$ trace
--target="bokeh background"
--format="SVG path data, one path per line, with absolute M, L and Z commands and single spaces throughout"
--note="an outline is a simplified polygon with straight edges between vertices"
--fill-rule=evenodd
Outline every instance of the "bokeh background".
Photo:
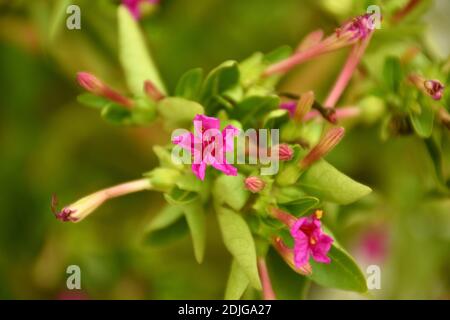
M 230 257 L 224 248 L 213 215 L 209 216 L 207 249 L 204 264 L 195 263 L 189 236 L 161 248 L 147 247 L 141 242 L 146 226 L 163 203 L 162 195 L 152 192 L 135 194 L 109 202 L 80 224 L 60 223 L 50 211 L 50 195 L 55 192 L 64 204 L 103 187 L 137 178 L 157 164 L 151 145 L 167 143 L 169 137 L 159 122 L 145 128 L 122 128 L 105 123 L 96 111 L 82 106 L 75 101 L 81 90 L 75 81 L 76 71 L 90 71 L 113 86 L 126 92 L 123 75 L 117 57 L 117 24 L 115 12 L 119 1 L 107 0 L 85 1 L 45 0 L 0 0 L 0 299 L 62 299 L 74 297 L 92 299 L 222 299 L 229 268 Z M 334 230 L 338 237 L 355 256 L 363 270 L 370 264 L 380 265 L 382 273 L 382 287 L 365 296 L 312 286 L 308 299 L 342 298 L 433 299 L 450 299 L 450 198 L 430 195 L 435 185 L 433 168 L 422 141 L 415 137 L 400 137 L 384 141 L 380 139 L 378 123 L 372 124 L 354 124 L 341 144 L 328 157 L 337 168 L 374 189 L 373 194 L 354 205 L 330 209 Z M 330 33 L 345 19 L 361 12 L 370 4 L 379 3 L 387 7 L 400 7 L 408 1 L 296 0 L 271 1 L 251 0 L 161 0 L 161 4 L 140 21 L 152 53 L 169 88 L 173 89 L 179 76 L 192 67 L 212 68 L 227 59 L 241 60 L 256 51 L 266 52 L 285 44 L 295 46 L 305 34 L 320 27 Z M 314 89 L 321 98 L 333 82 L 345 55 L 341 51 L 300 67 L 283 84 L 292 91 Z M 428 12 L 420 21 L 426 35 L 422 42 L 437 60 L 449 55 L 449 1 L 431 1 Z M 64 9 L 69 3 L 81 6 L 81 30 L 66 30 Z M 80 266 L 82 275 L 82 291 L 71 292 L 66 289 L 66 268 L 72 264 Z M 450 147 L 448 137 L 444 149 L 444 167 L 449 172 Z M 397 44 L 412 40 L 397 34 Z

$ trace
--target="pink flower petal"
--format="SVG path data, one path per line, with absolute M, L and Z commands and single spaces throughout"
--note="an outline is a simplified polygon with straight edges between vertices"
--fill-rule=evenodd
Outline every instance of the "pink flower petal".
M 294 263 L 297 268 L 300 268 L 307 264 L 309 260 L 309 239 L 304 233 L 300 232 L 298 233 L 297 233 L 295 238 L 294 253 Z
M 203 181 L 205 176 L 206 168 L 206 163 L 204 162 L 199 163 L 201 164 L 192 164 L 192 170 L 195 175 L 201 180 Z

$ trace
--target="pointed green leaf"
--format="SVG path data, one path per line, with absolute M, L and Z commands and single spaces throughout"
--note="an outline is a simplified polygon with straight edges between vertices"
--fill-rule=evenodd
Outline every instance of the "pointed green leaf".
M 263 117 L 263 115 L 270 112 L 270 111 L 278 109 L 280 101 L 280 97 L 273 95 L 267 96 L 251 96 L 246 98 L 236 105 L 232 112 L 233 118 L 240 119 L 240 121 L 244 127 L 248 127 L 256 123 L 256 121 Z
M 218 206 L 217 211 L 218 220 L 225 246 L 235 259 L 239 265 L 244 271 L 253 287 L 260 290 L 261 286 L 257 266 L 257 259 L 254 240 L 250 230 L 246 222 L 241 215 L 238 214 L 231 210 Z
M 272 286 L 277 299 L 282 300 L 296 300 L 304 298 L 309 288 L 310 280 L 307 278 L 293 271 L 282 259 L 275 250 L 271 249 L 268 253 L 266 259 Z
M 97 96 L 90 93 L 84 93 L 77 96 L 77 101 L 82 104 L 96 109 L 102 109 L 111 102 L 111 101 L 103 97 Z
M 174 240 L 178 239 L 187 234 L 188 230 L 188 226 L 185 218 L 181 209 L 173 206 L 166 206 L 162 211 L 158 213 L 147 228 L 146 233 L 144 237 L 144 243 L 150 245 L 162 245 L 170 242 Z
M 383 73 L 383 78 L 386 82 L 387 85 L 390 90 L 394 92 L 398 92 L 402 78 L 403 78 L 401 64 L 399 58 L 392 56 L 391 56 L 386 59 L 384 66 Z
M 219 205 L 226 204 L 235 210 L 238 211 L 244 206 L 249 196 L 249 192 L 245 188 L 244 181 L 245 177 L 241 174 L 236 175 L 238 176 L 230 176 L 222 175 L 218 177 L 214 183 L 213 190 L 214 199 Z
M 166 90 L 156 67 L 146 46 L 144 38 L 137 22 L 131 15 L 129 11 L 125 6 L 121 5 L 118 9 L 119 55 L 120 62 L 124 70 L 128 86 L 135 96 L 143 96 L 144 94 L 143 88 L 145 80 L 150 80 L 161 92 L 165 94 Z
M 202 88 L 201 97 L 202 104 L 209 110 L 214 109 L 221 103 L 216 99 L 223 99 L 221 96 L 232 89 L 239 85 L 239 81 L 240 77 L 237 63 L 234 61 L 226 61 L 216 68 L 210 72 L 205 81 Z
M 300 217 L 309 213 L 309 210 L 315 207 L 319 204 L 319 199 L 314 197 L 306 196 L 308 197 L 303 197 L 293 201 L 282 203 L 279 204 L 279 207 L 297 217 Z
M 167 125 L 173 128 L 189 128 L 192 124 L 193 118 L 198 114 L 203 114 L 204 112 L 203 106 L 196 102 L 182 98 L 176 97 L 168 97 L 158 102 L 157 107 L 158 112 L 165 121 Z
M 198 263 L 202 263 L 204 255 L 206 240 L 206 218 L 204 210 L 201 201 L 198 200 L 182 206 L 182 209 L 185 213 L 186 218 L 191 234 L 193 245 L 195 257 Z
M 224 300 L 239 300 L 242 296 L 247 288 L 249 284 L 249 280 L 244 271 L 237 262 L 233 259 L 231 266 L 230 274 L 227 283 Z
M 176 87 L 175 92 L 175 96 L 176 96 L 191 100 L 197 100 L 199 96 L 203 78 L 203 70 L 200 68 L 196 68 L 188 71 L 181 77 Z
M 423 138 L 427 138 L 431 136 L 433 128 L 435 114 L 431 106 L 421 94 L 419 97 L 419 102 L 415 101 L 413 103 L 419 112 L 415 112 L 412 110 L 410 110 L 410 116 L 411 122 L 415 131 L 419 136 Z
M 173 205 L 184 205 L 189 203 L 197 199 L 198 198 L 198 194 L 194 192 L 183 190 L 177 187 L 174 187 L 170 193 L 165 193 L 164 196 L 167 202 Z
M 348 253 L 333 244 L 328 254 L 331 260 L 330 264 L 317 263 L 311 259 L 311 264 L 313 272 L 310 277 L 313 281 L 322 286 L 363 293 L 367 291 L 366 279 L 361 271 L 355 262 Z
M 298 185 L 304 189 L 307 193 L 320 199 L 326 201 L 334 202 L 338 204 L 350 204 L 365 196 L 371 192 L 370 188 L 353 180 L 339 171 L 334 167 L 324 160 L 319 160 L 303 173 L 299 180 Z

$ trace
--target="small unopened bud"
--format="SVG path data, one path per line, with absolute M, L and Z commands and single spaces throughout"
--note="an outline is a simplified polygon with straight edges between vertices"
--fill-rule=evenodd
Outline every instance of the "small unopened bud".
M 255 176 L 251 176 L 249 177 L 248 177 L 244 180 L 245 188 L 253 193 L 257 193 L 263 190 L 266 184 L 265 183 L 261 178 Z
M 130 109 L 133 105 L 133 101 L 119 93 L 108 86 L 99 79 L 93 75 L 89 73 L 85 72 L 79 72 L 77 75 L 77 79 L 79 83 L 83 88 L 92 93 L 96 95 L 101 96 L 107 99 L 115 102 Z
M 445 88 L 443 84 L 438 80 L 428 80 L 423 77 L 423 76 L 416 74 L 410 74 L 408 77 L 409 81 L 425 94 L 429 95 L 432 99 L 436 100 L 440 100 L 442 98 L 444 89 Z
M 144 83 L 144 91 L 149 98 L 155 101 L 158 101 L 164 98 L 165 96 L 161 92 L 154 84 L 154 83 L 149 80 L 146 80 Z
M 287 144 L 281 144 L 277 146 L 279 158 L 280 161 L 290 161 L 293 157 L 293 153 L 294 155 L 293 149 Z
M 299 100 L 294 113 L 294 120 L 297 122 L 301 122 L 304 118 L 306 114 L 310 111 L 313 105 L 315 100 L 315 96 L 313 91 L 309 91 L 303 94 L 302 94 Z
M 427 80 L 424 82 L 424 86 L 428 94 L 435 100 L 439 100 L 442 98 L 443 94 L 444 87 L 442 83 L 440 81 L 436 80 Z
M 301 161 L 299 165 L 303 169 L 307 168 L 313 163 L 320 159 L 324 156 L 336 146 L 344 136 L 345 130 L 343 127 L 336 127 L 338 128 L 333 128 L 329 130 L 317 145 L 312 149 L 309 152 Z
M 92 93 L 98 95 L 102 95 L 104 91 L 105 85 L 103 82 L 93 75 L 89 73 L 85 72 L 79 72 L 77 75 L 77 79 L 79 83 L 83 88 Z

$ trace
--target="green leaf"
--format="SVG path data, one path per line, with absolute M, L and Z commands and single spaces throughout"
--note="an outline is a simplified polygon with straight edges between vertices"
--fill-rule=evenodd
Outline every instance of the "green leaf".
M 247 288 L 249 284 L 249 280 L 244 271 L 237 262 L 233 259 L 231 266 L 230 274 L 227 283 L 224 300 L 239 300 L 242 296 Z
M 164 196 L 167 202 L 173 205 L 184 205 L 189 203 L 197 199 L 198 195 L 197 193 L 185 190 L 183 190 L 177 187 L 174 187 L 170 193 L 165 193 Z
M 270 111 L 278 109 L 280 101 L 280 97 L 273 95 L 271 96 L 251 96 L 246 98 L 236 105 L 236 106 L 232 112 L 233 118 L 239 119 L 243 126 L 246 127 L 253 125 L 265 114 L 270 112 Z
M 129 11 L 125 6 L 121 5 L 118 10 L 118 22 L 119 44 L 119 59 L 124 70 L 128 86 L 135 96 L 144 96 L 143 86 L 145 80 L 149 80 L 164 94 L 167 92 L 160 77 L 157 69 L 145 44 L 145 41 L 137 22 L 131 15 Z
M 343 250 L 333 244 L 328 254 L 331 260 L 330 264 L 317 263 L 311 259 L 311 264 L 313 272 L 311 276 L 309 276 L 313 281 L 322 286 L 363 293 L 367 291 L 366 279 L 354 260 Z
M 180 78 L 176 87 L 175 92 L 175 96 L 176 96 L 191 100 L 197 100 L 199 96 L 203 78 L 203 70 L 200 68 L 196 68 L 188 71 Z
M 239 72 L 238 65 L 235 61 L 226 61 L 218 67 L 211 71 L 207 77 L 202 87 L 201 100 L 207 109 L 214 109 L 217 104 L 217 98 L 224 94 L 228 91 L 239 85 L 239 80 L 240 76 Z
M 254 240 L 250 230 L 246 222 L 242 216 L 231 210 L 221 207 L 217 207 L 217 215 L 225 246 L 235 259 L 247 276 L 253 287 L 259 290 L 261 289 L 261 285 L 257 267 L 257 259 Z
M 427 138 L 431 136 L 433 128 L 435 114 L 433 110 L 431 105 L 427 102 L 422 93 L 419 97 L 419 102 L 415 101 L 412 102 L 415 106 L 421 112 L 414 112 L 414 107 L 410 109 L 410 116 L 411 122 L 415 131 L 419 136 L 423 138 Z
M 249 196 L 249 192 L 245 188 L 244 181 L 245 177 L 241 174 L 236 175 L 238 176 L 232 176 L 222 175 L 218 177 L 214 183 L 213 190 L 214 200 L 220 205 L 225 204 L 229 206 L 236 211 L 239 211 L 245 204 Z
M 323 159 L 317 162 L 307 169 L 300 178 L 298 184 L 300 186 L 310 195 L 320 198 L 321 200 L 334 202 L 338 204 L 349 204 L 365 196 L 371 192 L 370 188 L 353 180 L 339 171 Z
M 192 124 L 193 118 L 198 114 L 203 114 L 204 112 L 203 106 L 196 102 L 177 97 L 169 97 L 165 98 L 158 102 L 157 107 L 158 112 L 165 121 L 167 125 L 173 128 L 178 128 L 182 127 L 189 128 Z
M 193 245 L 195 257 L 198 263 L 202 263 L 204 255 L 206 240 L 206 218 L 204 210 L 201 201 L 198 200 L 182 206 L 191 234 Z
M 309 211 L 309 210 L 315 207 L 319 204 L 319 199 L 314 197 L 307 196 L 293 201 L 282 203 L 279 204 L 279 207 L 285 211 L 286 211 L 297 217 L 300 217 L 310 212 Z
M 293 271 L 282 259 L 274 249 L 270 249 L 267 255 L 266 260 L 272 285 L 274 291 L 277 299 L 282 300 L 297 300 L 305 297 L 309 288 L 310 283 L 309 279 Z
M 266 54 L 264 58 L 264 62 L 269 65 L 280 61 L 289 57 L 292 53 L 292 49 L 288 46 L 282 46 Z
M 446 185 L 445 178 L 443 170 L 442 151 L 440 144 L 436 141 L 435 137 L 432 136 L 424 140 L 424 142 L 428 153 L 433 163 L 433 164 L 438 182 L 442 184 L 444 186 Z
M 263 62 L 264 54 L 257 52 L 245 60 L 239 63 L 240 79 L 241 83 L 246 87 L 250 86 L 252 84 L 257 82 L 261 76 L 266 66 Z
M 172 161 L 172 158 L 170 150 L 161 146 L 153 146 L 153 150 L 157 157 L 161 166 L 164 167 L 177 169 L 181 169 L 183 168 L 183 164 L 177 164 Z
M 153 189 L 160 191 L 167 192 L 172 189 L 176 182 L 179 178 L 181 174 L 177 169 L 157 167 L 149 172 L 145 173 L 144 176 L 148 177 L 151 182 Z
M 101 114 L 104 119 L 113 124 L 120 125 L 142 125 L 150 123 L 155 119 L 155 108 L 153 104 L 144 101 L 136 100 L 134 106 L 130 109 L 113 102 L 110 102 L 102 109 Z
M 187 234 L 188 230 L 188 226 L 182 210 L 178 207 L 170 206 L 166 206 L 162 211 L 158 213 L 156 217 L 152 221 L 146 231 L 144 238 L 144 243 L 150 245 L 161 245 L 166 244 L 174 240 L 178 239 Z
M 103 97 L 97 96 L 93 94 L 89 93 L 84 93 L 77 96 L 77 101 L 82 104 L 96 109 L 102 109 L 106 106 L 111 103 L 111 101 Z
M 130 120 L 132 115 L 130 109 L 128 109 L 115 103 L 109 103 L 107 106 L 102 109 L 101 116 L 107 121 L 113 124 L 118 125 L 125 125 L 130 123 Z
M 389 89 L 394 92 L 397 93 L 399 89 L 402 78 L 403 78 L 401 65 L 400 61 L 398 57 L 391 56 L 386 59 L 384 66 L 383 73 L 383 77 Z

